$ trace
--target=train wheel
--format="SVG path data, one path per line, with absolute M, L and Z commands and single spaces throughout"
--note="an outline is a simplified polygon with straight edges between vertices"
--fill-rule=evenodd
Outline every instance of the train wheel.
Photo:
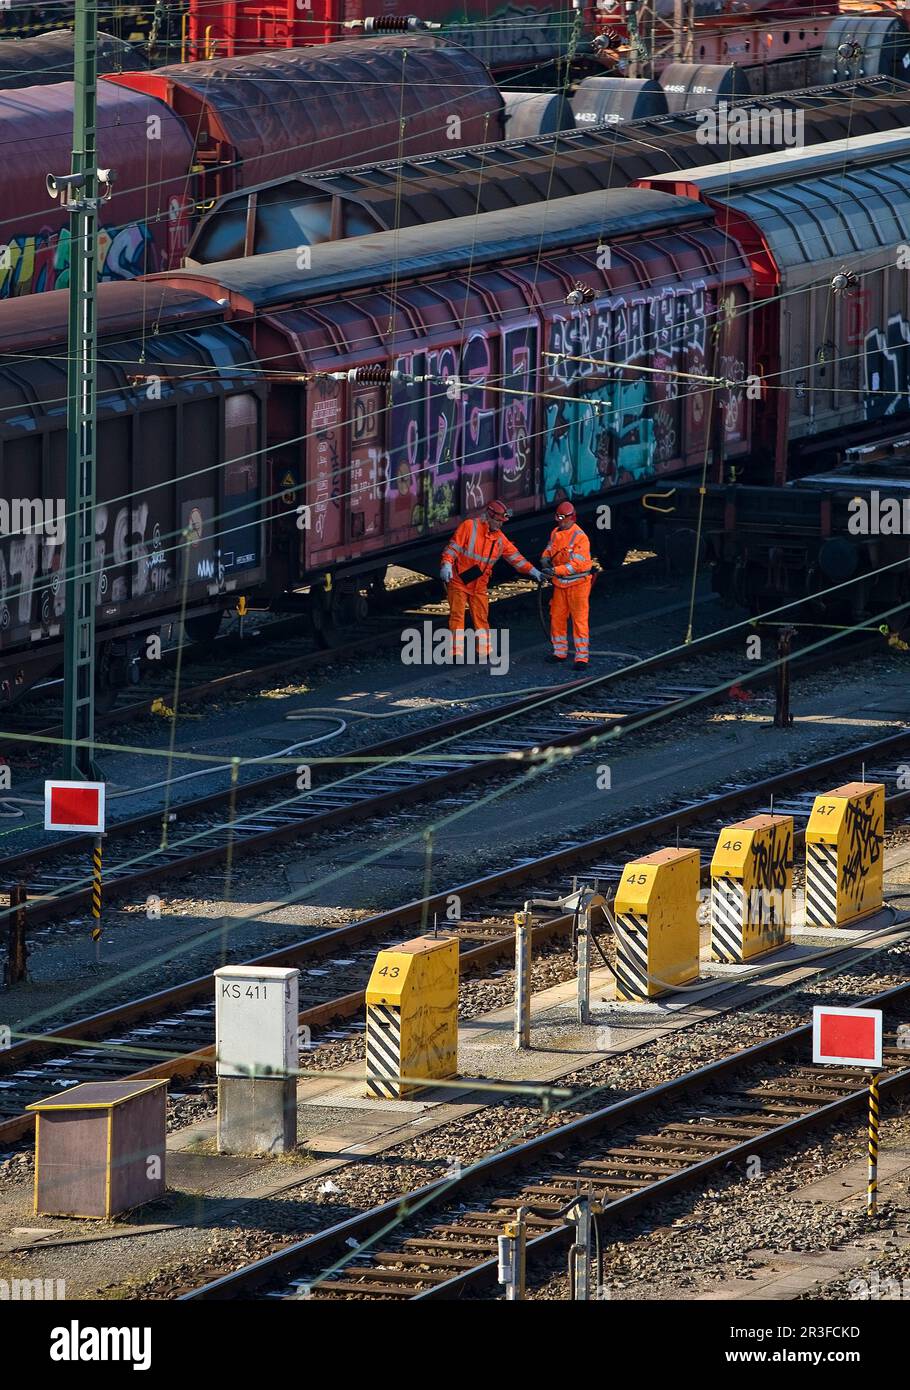
M 114 707 L 123 682 L 118 680 L 118 676 L 122 674 L 122 662 L 115 656 L 111 642 L 105 642 L 96 650 L 94 703 L 96 712 L 103 714 L 109 713 Z
M 219 631 L 223 616 L 222 611 L 185 618 L 184 625 L 186 635 L 191 641 L 204 644 L 214 641 Z
M 312 593 L 312 623 L 321 646 L 330 650 L 356 638 L 359 626 L 367 619 L 370 609 L 368 595 L 359 589 L 335 587 L 331 590 L 315 589 Z

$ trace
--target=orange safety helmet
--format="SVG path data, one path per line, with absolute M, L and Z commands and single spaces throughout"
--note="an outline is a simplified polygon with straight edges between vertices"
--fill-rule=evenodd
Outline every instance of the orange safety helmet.
M 570 501 L 565 500 L 558 505 L 555 514 L 556 518 L 561 520 L 566 518 L 573 519 L 576 517 L 576 512 L 574 507 Z
M 504 503 L 497 499 L 493 499 L 488 504 L 486 508 L 486 514 L 490 519 L 504 522 L 512 516 L 511 510 Z

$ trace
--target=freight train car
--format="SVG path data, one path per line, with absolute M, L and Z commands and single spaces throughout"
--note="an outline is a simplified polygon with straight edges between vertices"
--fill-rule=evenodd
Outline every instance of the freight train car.
M 910 341 L 910 277 L 900 263 L 903 254 L 910 264 L 910 161 L 907 132 L 898 130 L 830 144 L 783 159 L 767 154 L 742 161 L 722 174 L 713 166 L 649 181 L 649 185 L 698 198 L 716 209 L 718 221 L 747 250 L 755 274 L 757 303 L 754 315 L 755 368 L 767 386 L 767 397 L 750 480 L 781 484 L 810 461 L 832 456 L 832 441 L 849 437 L 853 445 L 878 433 L 881 422 L 908 410 L 910 402 L 903 388 Z M 889 379 L 895 383 L 892 393 L 882 388 Z
M 718 235 L 711 210 L 695 201 L 626 190 L 577 197 L 324 246 L 312 272 L 301 276 L 295 252 L 281 252 L 179 273 L 163 281 L 222 301 L 250 337 L 255 357 L 293 379 L 271 385 L 269 422 L 272 492 L 279 500 L 271 518 L 273 576 L 285 587 L 314 582 L 313 604 L 336 606 L 393 560 L 432 564 L 444 532 L 497 494 L 515 511 L 511 534 L 536 533 L 555 501 L 570 495 L 583 511 L 613 492 L 640 490 L 699 463 L 710 443 L 711 423 L 703 392 L 677 393 L 673 371 L 708 372 L 709 330 L 719 300 L 745 306 L 751 271 L 732 238 Z M 749 451 L 749 414 L 740 399 L 727 408 L 725 450 L 731 457 Z M 749 360 L 749 318 L 732 316 L 727 347 L 734 360 Z M 594 297 L 590 307 L 566 307 L 579 280 Z M 622 366 L 598 371 L 601 356 Z M 320 586 L 326 574 L 334 576 L 330 592 Z
M 101 279 L 123 279 L 181 264 L 190 227 L 186 177 L 193 160 L 193 144 L 186 127 L 162 101 L 103 81 L 98 84 L 98 146 L 100 167 L 114 169 L 113 196 L 101 205 L 98 262 Z M 0 206 L 3 210 L 0 232 L 0 298 L 12 298 L 69 284 L 69 211 L 48 196 L 46 175 L 70 172 L 73 113 L 73 82 L 62 82 L 52 86 L 26 88 L 0 93 Z
M 98 376 L 98 507 L 96 515 L 98 680 L 101 693 L 115 691 L 137 673 L 146 635 L 178 617 L 185 603 L 191 631 L 206 632 L 216 625 L 231 592 L 264 583 L 266 573 L 261 508 L 263 492 L 264 392 L 254 373 L 247 372 L 248 343 L 222 321 L 216 305 L 184 291 L 158 286 L 151 307 L 146 282 L 103 286 L 98 303 L 102 346 Z M 0 708 L 59 667 L 62 656 L 66 433 L 66 366 L 67 294 L 58 292 L 0 304 Z
M 310 0 L 303 6 L 296 0 L 256 0 L 255 4 L 225 0 L 189 0 L 188 57 L 198 60 L 214 56 L 241 56 L 267 48 L 289 48 L 338 42 L 355 28 L 404 29 L 411 14 L 419 14 L 420 21 L 440 28 L 448 40 L 462 45 L 496 72 L 528 71 L 565 56 L 574 42 L 594 34 L 595 5 L 588 3 L 577 9 L 567 0 L 471 0 L 423 0 L 419 6 L 392 5 L 376 0 Z
M 49 85 L 73 79 L 74 38 L 72 29 L 65 29 L 20 39 L 0 39 L 0 90 L 31 86 Z M 124 70 L 142 70 L 148 66 L 141 52 L 134 46 L 115 36 L 99 32 L 97 48 L 97 70 L 99 74 Z
M 908 557 L 908 538 L 904 526 L 849 526 L 851 499 L 860 498 L 871 511 L 886 497 L 900 506 L 907 493 L 910 416 L 910 159 L 906 132 L 896 131 L 821 148 L 788 160 L 764 156 L 743 161 L 719 178 L 716 169 L 703 169 L 653 184 L 697 197 L 716 208 L 720 223 L 748 253 L 756 278 L 752 371 L 761 377 L 763 405 L 757 417 L 752 460 L 745 469 L 730 459 L 714 471 L 704 499 L 682 486 L 666 504 L 675 510 L 665 525 L 694 532 L 696 516 L 701 511 L 700 540 L 719 593 L 756 611 L 803 596 L 811 597 L 848 580 L 862 580 L 820 601 L 823 609 L 856 617 L 876 605 L 910 598 L 910 566 L 875 572 Z
M 265 51 L 243 57 L 164 67 L 152 72 L 109 75 L 104 82 L 162 99 L 184 123 L 194 142 L 199 199 L 203 203 L 243 186 L 310 169 L 378 159 L 397 158 L 503 138 L 504 102 L 486 67 L 464 49 L 432 38 L 405 36 L 335 44 L 330 50 L 304 49 Z
M 201 219 L 188 244 L 186 264 L 201 264 L 442 220 L 631 184 L 636 180 L 709 163 L 743 159 L 777 146 L 783 151 L 910 126 L 910 85 L 887 78 L 877 78 L 739 102 L 723 112 L 686 113 L 642 119 L 626 124 L 502 142 L 494 146 L 434 154 L 394 163 L 379 163 L 326 173 L 301 175 L 248 188 L 220 199 Z

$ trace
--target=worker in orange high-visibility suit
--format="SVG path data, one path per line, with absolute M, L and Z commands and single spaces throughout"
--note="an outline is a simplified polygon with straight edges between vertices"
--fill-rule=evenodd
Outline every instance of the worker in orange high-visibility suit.
M 589 539 L 577 523 L 575 509 L 570 502 L 564 501 L 556 508 L 556 524 L 543 555 L 542 571 L 545 577 L 553 583 L 553 594 L 550 607 L 552 654 L 549 660 L 561 662 L 568 658 L 568 620 L 572 619 L 575 669 L 587 667 L 589 656 L 589 598 L 592 585 L 592 561 Z
M 485 660 L 489 657 L 489 609 L 488 584 L 495 563 L 502 557 L 520 573 L 539 581 L 542 573 L 522 555 L 502 531 L 503 524 L 512 514 L 501 501 L 493 500 L 486 507 L 485 517 L 462 521 L 443 551 L 440 575 L 447 588 L 447 595 L 450 607 L 449 628 L 453 634 L 454 658 L 458 660 L 464 657 L 464 623 L 466 607 L 468 606 L 476 633 L 478 659 Z

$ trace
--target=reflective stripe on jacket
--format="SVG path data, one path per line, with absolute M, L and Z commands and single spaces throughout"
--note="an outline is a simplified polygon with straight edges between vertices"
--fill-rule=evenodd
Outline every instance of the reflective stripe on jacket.
M 591 569 L 591 553 L 589 539 L 579 525 L 575 524 L 565 531 L 557 527 L 552 531 L 550 539 L 543 555 L 544 560 L 550 560 L 554 570 L 552 583 L 557 586 L 562 587 L 579 583 L 589 578 Z
M 474 566 L 482 566 L 482 574 L 475 579 L 462 585 L 468 589 L 487 586 L 494 564 L 502 557 L 521 574 L 530 574 L 534 566 L 517 549 L 501 530 L 493 532 L 483 518 L 462 521 L 443 551 L 442 561 L 451 565 L 453 569 L 453 581 L 460 582 L 460 574 Z

